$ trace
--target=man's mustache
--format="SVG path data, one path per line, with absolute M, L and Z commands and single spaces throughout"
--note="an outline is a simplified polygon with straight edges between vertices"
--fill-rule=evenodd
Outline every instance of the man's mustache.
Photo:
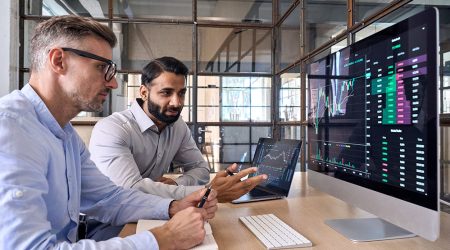
M 181 109 L 183 108 L 177 108 L 173 107 L 171 108 L 167 108 L 166 111 L 175 112 L 181 112 Z

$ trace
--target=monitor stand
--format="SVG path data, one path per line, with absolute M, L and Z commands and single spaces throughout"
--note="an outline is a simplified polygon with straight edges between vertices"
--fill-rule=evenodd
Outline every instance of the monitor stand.
M 416 235 L 379 218 L 359 218 L 355 219 L 342 219 L 326 220 L 325 223 L 338 232 L 346 237 L 352 241 L 356 242 L 363 241 L 371 241 L 384 240 L 406 238 L 412 237 L 416 236 Z

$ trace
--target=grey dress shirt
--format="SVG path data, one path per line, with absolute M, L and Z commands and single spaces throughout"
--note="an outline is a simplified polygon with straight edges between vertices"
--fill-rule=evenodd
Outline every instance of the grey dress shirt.
M 180 199 L 200 188 L 209 181 L 209 168 L 193 139 L 186 123 L 180 118 L 174 123 L 167 126 L 163 131 L 159 132 L 157 127 L 140 106 L 142 100 L 137 99 L 128 110 L 117 112 L 97 122 L 92 132 L 89 148 L 91 153 L 91 158 L 103 174 L 107 176 L 118 185 L 139 190 L 164 197 L 176 199 Z M 183 168 L 183 175 L 176 179 L 178 186 L 164 184 L 156 181 L 169 169 L 171 162 Z

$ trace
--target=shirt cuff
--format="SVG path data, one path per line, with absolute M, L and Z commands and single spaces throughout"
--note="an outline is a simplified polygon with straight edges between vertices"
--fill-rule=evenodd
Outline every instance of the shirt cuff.
M 135 245 L 136 249 L 152 249 L 159 250 L 159 246 L 157 241 L 153 234 L 149 231 L 145 231 L 137 234 L 132 235 L 125 238 L 127 240 L 129 240 Z
M 185 196 L 189 195 L 190 194 L 203 188 L 205 187 L 203 186 L 184 186 L 185 188 Z
M 175 200 L 174 199 L 169 199 L 171 198 L 167 199 L 163 199 L 165 200 L 162 202 L 166 203 L 164 204 L 165 210 L 161 210 L 166 212 L 164 214 L 165 218 L 163 216 L 162 220 L 163 219 L 169 220 L 170 218 L 169 210 L 170 208 L 170 204 Z

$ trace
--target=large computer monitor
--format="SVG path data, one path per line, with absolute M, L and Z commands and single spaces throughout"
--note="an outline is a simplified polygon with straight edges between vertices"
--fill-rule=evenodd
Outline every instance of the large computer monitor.
M 392 26 L 308 65 L 309 100 L 308 127 L 308 181 L 310 185 L 371 213 L 382 219 L 352 220 L 331 220 L 326 223 L 353 240 L 375 240 L 417 235 L 430 240 L 438 239 L 439 232 L 438 165 L 437 78 L 437 35 L 438 19 L 437 10 L 433 8 L 425 11 Z

